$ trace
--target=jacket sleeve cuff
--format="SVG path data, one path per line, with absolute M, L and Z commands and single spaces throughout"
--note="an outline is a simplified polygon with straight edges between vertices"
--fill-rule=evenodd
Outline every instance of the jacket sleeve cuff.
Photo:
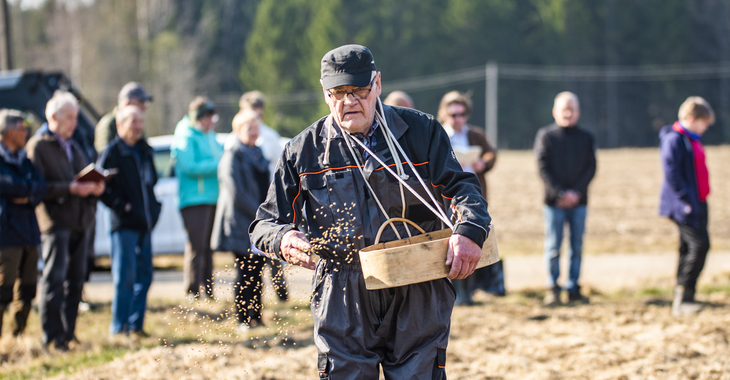
M 281 254 L 281 242 L 285 234 L 291 230 L 296 229 L 294 225 L 289 224 L 280 229 L 275 238 L 273 242 L 272 253 L 274 253 L 279 260 L 285 261 Z
M 489 229 L 478 225 L 471 222 L 463 222 L 456 225 L 454 231 L 455 234 L 463 235 L 473 241 L 481 248 L 482 248 L 485 241 L 488 235 Z

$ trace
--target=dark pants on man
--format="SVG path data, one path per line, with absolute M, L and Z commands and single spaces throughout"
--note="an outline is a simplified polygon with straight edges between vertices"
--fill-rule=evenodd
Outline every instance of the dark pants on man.
M 75 339 L 75 326 L 85 278 L 87 270 L 87 249 L 90 230 L 71 230 L 67 228 L 58 228 L 42 234 L 42 257 L 45 263 L 42 274 L 40 285 L 39 312 L 43 331 L 43 343 L 48 344 L 54 342 L 58 344 L 64 344 Z
M 253 326 L 261 323 L 262 296 L 262 292 L 264 284 L 262 276 L 267 257 L 249 253 L 236 253 L 236 266 L 237 272 L 236 281 L 234 285 L 234 302 L 239 324 L 240 323 Z
M 0 329 L 1 331 L 4 311 L 9 308 L 9 314 L 12 333 L 15 337 L 24 331 L 31 308 L 32 299 L 36 296 L 38 252 L 37 246 L 9 247 L 0 247 Z
M 453 287 L 447 278 L 386 289 L 366 290 L 361 267 L 356 264 L 345 264 L 322 258 L 318 263 L 314 276 L 311 307 L 314 323 L 314 342 L 318 352 L 318 367 L 320 379 L 377 379 L 381 370 L 385 379 L 430 379 L 445 380 L 446 349 L 450 330 L 451 315 L 456 295 Z
M 216 205 L 197 205 L 183 208 L 181 212 L 185 228 L 188 235 L 188 241 L 186 244 L 184 255 L 184 284 L 188 293 L 196 296 L 200 295 L 200 287 L 203 286 L 207 295 L 212 298 L 213 294 L 213 271 L 212 252 L 210 243 L 216 208 Z
M 684 300 L 689 302 L 694 301 L 694 295 L 698 278 L 704 266 L 707 254 L 710 247 L 710 243 L 708 231 L 708 212 L 707 203 L 701 202 L 700 215 L 700 225 L 698 229 L 681 223 L 677 223 L 680 234 L 679 259 L 677 274 L 677 285 L 684 286 Z

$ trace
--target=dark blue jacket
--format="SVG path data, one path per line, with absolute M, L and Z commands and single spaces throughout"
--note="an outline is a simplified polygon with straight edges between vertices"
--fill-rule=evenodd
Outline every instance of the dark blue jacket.
M 695 171 L 693 150 L 689 138 L 672 129 L 672 125 L 667 125 L 660 130 L 660 151 L 664 177 L 660 198 L 659 214 L 670 218 L 678 222 L 696 228 L 700 228 L 702 208 L 701 210 Z
M 153 159 L 153 150 L 144 140 L 140 140 L 134 148 L 127 145 L 121 138 L 117 136 L 101 153 L 96 166 L 106 169 L 118 168 L 118 173 L 107 181 L 105 191 L 100 197 L 102 202 L 112 210 L 111 225 L 113 231 L 126 230 L 151 231 L 157 222 L 161 209 L 161 205 L 156 199 L 154 192 L 154 186 L 158 180 Z M 131 205 L 130 211 L 124 210 L 127 204 Z
M 0 247 L 30 246 L 40 244 L 40 232 L 35 212 L 35 208 L 41 201 L 46 192 L 46 186 L 43 177 L 26 156 L 24 150 L 20 151 L 17 160 L 12 159 L 4 148 L 0 146 Z M 10 198 L 29 198 L 28 204 L 17 204 L 12 202 Z

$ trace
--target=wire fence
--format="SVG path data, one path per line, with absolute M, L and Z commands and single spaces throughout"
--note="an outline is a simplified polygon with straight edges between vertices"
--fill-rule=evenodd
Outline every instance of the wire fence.
M 717 114 L 717 124 L 707 134 L 705 140 L 711 144 L 730 143 L 730 62 L 672 65 L 616 66 L 563 66 L 508 64 L 497 64 L 497 96 L 488 100 L 485 91 L 487 72 L 485 65 L 430 75 L 390 81 L 384 72 L 382 97 L 395 90 L 407 91 L 416 101 L 417 108 L 435 115 L 440 97 L 448 91 L 455 89 L 472 94 L 474 102 L 470 123 L 484 126 L 489 118 L 486 109 L 497 110 L 493 119 L 499 131 L 497 145 L 503 148 L 523 149 L 531 147 L 536 129 L 551 122 L 552 98 L 560 91 L 569 90 L 575 92 L 581 100 L 581 126 L 593 132 L 600 147 L 649 146 L 656 144 L 658 128 L 674 121 L 679 104 L 688 96 L 697 95 L 705 97 L 713 106 Z M 301 106 L 322 102 L 321 90 L 266 94 L 270 104 L 284 110 L 289 106 Z M 219 104 L 237 105 L 239 94 L 224 94 L 214 97 Z M 487 102 L 497 102 L 490 107 Z

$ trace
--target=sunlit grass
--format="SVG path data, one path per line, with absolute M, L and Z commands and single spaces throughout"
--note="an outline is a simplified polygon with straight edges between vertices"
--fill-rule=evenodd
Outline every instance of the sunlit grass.
M 5 331 L 0 351 L 0 378 L 17 379 L 40 379 L 63 374 L 71 374 L 83 369 L 96 367 L 137 351 L 155 347 L 172 347 L 193 343 L 200 343 L 212 345 L 243 345 L 253 348 L 257 347 L 311 345 L 311 317 L 306 300 L 294 300 L 286 303 L 272 302 L 265 305 L 264 320 L 266 327 L 243 333 L 235 331 L 238 324 L 233 314 L 231 301 L 214 302 L 206 299 L 192 303 L 158 299 L 150 301 L 145 323 L 145 329 L 151 337 L 140 338 L 135 336 L 109 336 L 110 303 L 96 305 L 96 309 L 80 313 L 76 331 L 80 343 L 71 345 L 71 351 L 61 352 L 47 349 L 40 342 L 41 333 L 38 315 L 35 311 L 31 313 L 26 331 L 23 337 L 16 339 L 12 337 L 9 331 Z

